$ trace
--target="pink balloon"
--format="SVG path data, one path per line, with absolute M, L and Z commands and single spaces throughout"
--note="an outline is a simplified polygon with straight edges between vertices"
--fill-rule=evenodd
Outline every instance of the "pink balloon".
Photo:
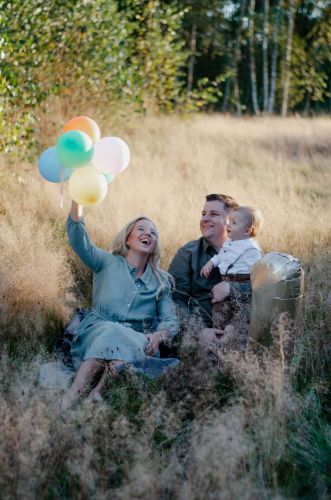
M 102 173 L 113 174 L 117 174 L 123 171 L 128 166 L 130 159 L 130 151 L 128 145 L 121 139 L 117 137 L 104 137 L 95 143 L 94 148 L 94 152 L 92 160 L 92 163 L 96 170 Z

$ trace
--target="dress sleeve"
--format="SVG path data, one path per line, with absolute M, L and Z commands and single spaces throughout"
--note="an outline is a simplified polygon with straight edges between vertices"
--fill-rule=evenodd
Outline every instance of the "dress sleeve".
M 169 267 L 168 271 L 173 277 L 175 281 L 175 289 L 172 294 L 173 298 L 175 302 L 183 312 L 187 310 L 188 302 L 190 298 L 191 294 L 191 285 L 192 275 L 190 257 L 190 253 L 184 248 L 180 248 L 175 255 Z
M 101 270 L 106 260 L 111 254 L 97 247 L 91 242 L 83 219 L 76 222 L 69 215 L 67 222 L 67 231 L 69 243 L 74 251 L 86 266 L 90 268 L 93 272 L 97 272 Z
M 163 294 L 161 298 L 157 302 L 157 306 L 158 322 L 156 330 L 167 330 L 171 338 L 175 336 L 178 331 L 179 327 L 179 320 L 176 314 L 175 307 L 171 295 L 170 286 Z

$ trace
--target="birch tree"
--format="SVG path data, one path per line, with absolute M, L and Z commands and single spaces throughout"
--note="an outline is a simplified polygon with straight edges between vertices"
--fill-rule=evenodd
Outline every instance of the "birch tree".
M 240 5 L 240 11 L 236 33 L 235 39 L 234 56 L 234 78 L 233 82 L 234 96 L 236 108 L 237 115 L 239 116 L 242 114 L 240 93 L 239 76 L 239 65 L 241 58 L 242 31 L 243 21 L 246 5 L 246 0 L 241 0 Z
M 263 109 L 265 113 L 268 109 L 268 103 L 269 81 L 269 72 L 268 49 L 269 25 L 269 0 L 264 0 L 264 10 L 263 33 Z
M 250 0 L 249 7 L 249 28 L 248 32 L 249 46 L 249 51 L 250 59 L 249 57 L 250 71 L 251 88 L 252 102 L 253 110 L 255 115 L 259 115 L 260 113 L 258 102 L 257 91 L 256 67 L 255 60 L 255 54 L 254 31 L 254 22 L 255 4 L 256 0 Z
M 271 115 L 274 111 L 274 106 L 276 89 L 277 73 L 278 50 L 279 46 L 279 35 L 281 12 L 282 4 L 282 0 L 277 0 L 275 11 L 274 24 L 273 32 L 272 37 L 272 52 L 271 67 L 270 88 L 268 108 L 268 111 Z
M 285 62 L 284 73 L 283 96 L 282 102 L 281 113 L 282 117 L 286 117 L 288 108 L 288 100 L 290 80 L 291 68 L 291 59 L 293 36 L 294 26 L 295 12 L 297 0 L 290 0 L 289 4 L 288 13 L 288 30 L 286 48 Z

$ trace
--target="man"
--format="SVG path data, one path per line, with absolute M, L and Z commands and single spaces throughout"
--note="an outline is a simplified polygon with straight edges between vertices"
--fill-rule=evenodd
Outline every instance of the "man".
M 208 278 L 201 277 L 200 273 L 201 269 L 212 257 L 218 253 L 227 237 L 226 223 L 229 212 L 240 206 L 232 197 L 221 194 L 208 194 L 206 198 L 200 221 L 201 238 L 189 242 L 178 250 L 171 263 L 169 269 L 170 274 L 175 278 L 176 288 L 173 294 L 173 298 L 179 309 L 180 316 L 184 318 L 192 314 L 196 314 L 201 317 L 206 327 L 203 336 L 212 341 L 217 341 L 221 334 L 220 330 L 212 328 L 212 314 L 211 291 L 214 286 L 220 282 L 220 274 L 218 268 L 213 269 Z

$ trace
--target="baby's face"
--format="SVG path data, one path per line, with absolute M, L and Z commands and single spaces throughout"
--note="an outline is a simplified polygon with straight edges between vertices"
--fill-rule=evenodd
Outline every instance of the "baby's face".
M 237 240 L 244 239 L 250 237 L 249 228 L 247 224 L 247 219 L 244 213 L 235 211 L 230 214 L 227 226 L 227 230 L 229 238 L 233 240 Z

